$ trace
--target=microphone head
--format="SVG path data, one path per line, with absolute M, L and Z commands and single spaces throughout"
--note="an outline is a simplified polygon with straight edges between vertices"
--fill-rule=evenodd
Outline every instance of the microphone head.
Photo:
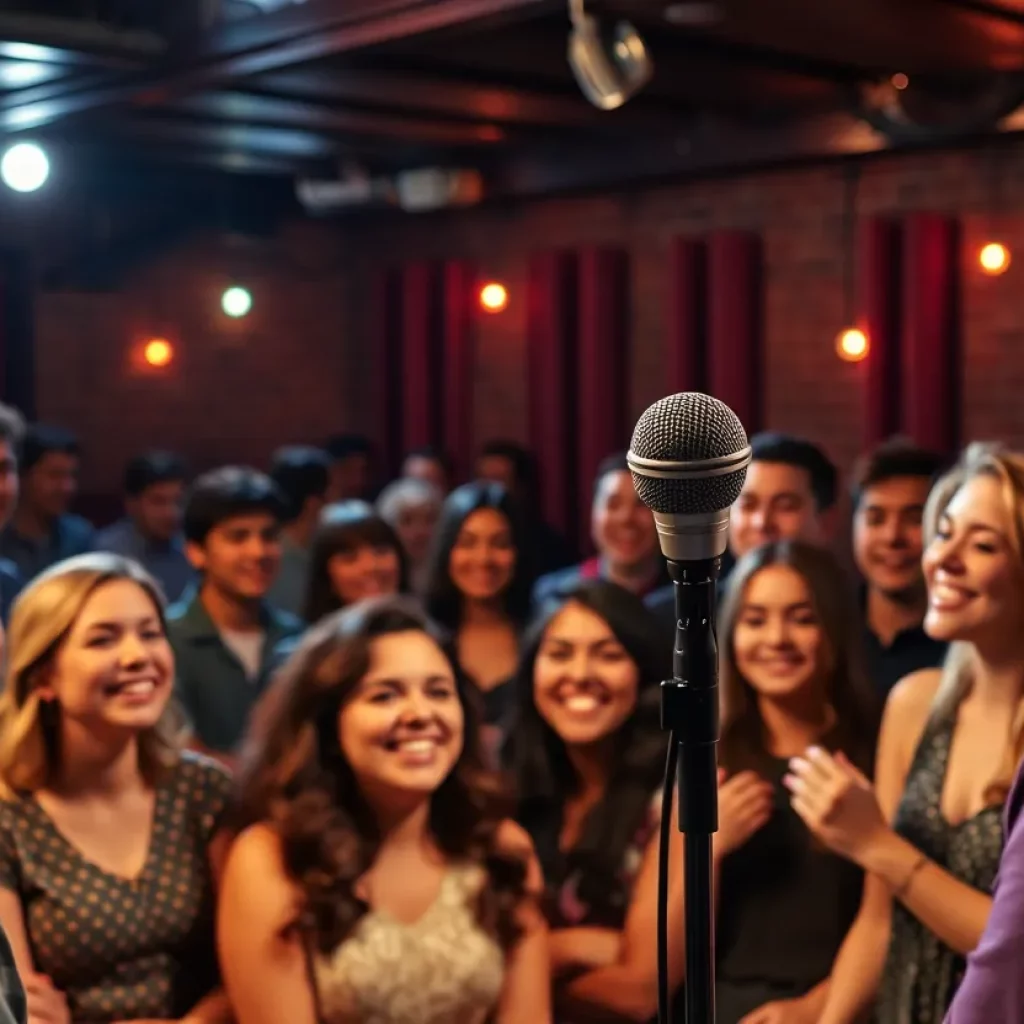
M 726 548 L 730 506 L 739 498 L 752 454 L 744 428 L 733 411 L 721 401 L 700 393 L 681 393 L 659 400 L 646 410 L 635 427 L 627 459 L 638 497 L 654 514 L 663 553 L 672 562 L 702 561 L 720 556 Z

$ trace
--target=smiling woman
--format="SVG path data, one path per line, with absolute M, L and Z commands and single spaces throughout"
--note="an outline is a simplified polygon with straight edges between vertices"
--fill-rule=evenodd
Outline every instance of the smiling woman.
M 238 1024 L 339 1024 L 361 1018 L 405 1024 L 549 1022 L 545 931 L 528 890 L 534 880 L 529 840 L 504 816 L 498 783 L 482 768 L 472 707 L 456 663 L 416 606 L 394 598 L 361 604 L 327 617 L 309 632 L 258 709 L 242 779 L 239 835 L 229 859 L 219 922 L 221 962 Z
M 137 564 L 115 555 L 87 554 L 58 564 L 36 579 L 16 601 L 9 631 L 7 677 L 0 703 L 0 922 L 8 935 L 27 991 L 29 1021 L 87 1020 L 101 1024 L 133 1020 L 187 1020 L 207 1024 L 226 1020 L 229 1013 L 213 965 L 213 912 L 219 825 L 230 785 L 226 773 L 207 760 L 178 751 L 178 720 L 170 704 L 174 662 L 166 636 L 162 601 L 155 583 Z

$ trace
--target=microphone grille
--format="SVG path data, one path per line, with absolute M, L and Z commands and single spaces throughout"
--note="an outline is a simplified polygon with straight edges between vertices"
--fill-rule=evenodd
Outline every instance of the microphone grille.
M 631 443 L 631 453 L 639 458 L 669 463 L 678 462 L 690 463 L 723 458 L 743 451 L 748 445 L 746 433 L 737 416 L 725 403 L 701 393 L 687 392 L 666 397 L 650 406 L 636 424 Z M 648 476 L 634 469 L 632 473 L 635 489 L 642 502 L 656 513 L 692 515 L 719 511 L 730 507 L 739 497 L 746 474 L 746 465 L 731 472 L 683 480 Z

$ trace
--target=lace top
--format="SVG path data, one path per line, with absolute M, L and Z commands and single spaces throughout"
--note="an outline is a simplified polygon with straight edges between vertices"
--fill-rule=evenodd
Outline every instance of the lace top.
M 959 880 L 983 892 L 992 892 L 1003 843 L 1002 805 L 988 807 L 954 827 L 939 811 L 956 718 L 955 714 L 928 724 L 918 747 L 894 821 L 895 831 Z M 941 1024 L 964 973 L 966 959 L 951 949 L 898 902 L 894 900 L 891 939 L 875 1014 L 876 1024 Z
M 402 923 L 383 910 L 371 910 L 361 918 L 350 936 L 331 955 L 314 957 L 313 972 L 323 1024 L 481 1024 L 490 1019 L 499 1002 L 504 978 L 504 953 L 495 940 L 481 929 L 472 906 L 484 880 L 483 869 L 477 866 L 452 867 L 443 878 L 438 896 L 428 910 L 413 924 Z

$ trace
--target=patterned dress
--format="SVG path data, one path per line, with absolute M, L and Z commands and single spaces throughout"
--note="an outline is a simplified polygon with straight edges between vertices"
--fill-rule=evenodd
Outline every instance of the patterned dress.
M 217 830 L 231 789 L 228 773 L 208 759 L 187 752 L 157 788 L 150 848 L 141 874 L 134 881 L 109 873 L 89 861 L 69 841 L 32 796 L 0 803 L 0 886 L 16 893 L 20 899 L 35 968 L 66 995 L 74 1024 L 98 1024 L 137 1019 L 179 1019 L 218 984 L 214 938 L 214 889 L 209 857 L 210 841 Z
M 956 878 L 970 886 L 987 893 L 992 891 L 1004 840 L 1001 804 L 987 807 L 973 817 L 953 826 L 941 813 L 941 799 L 956 719 L 955 714 L 928 724 L 915 755 L 894 821 L 895 831 Z M 894 900 L 891 939 L 875 1014 L 876 1024 L 941 1024 L 965 971 L 965 958 L 950 948 L 898 902 Z
M 472 909 L 485 877 L 482 867 L 463 865 L 450 868 L 443 878 L 438 896 L 425 913 L 412 924 L 403 923 L 386 912 L 372 909 L 362 917 L 349 937 L 331 954 L 314 956 L 312 964 L 321 1024 L 480 1024 L 491 1019 L 501 997 L 505 963 L 503 950 L 479 925 Z

